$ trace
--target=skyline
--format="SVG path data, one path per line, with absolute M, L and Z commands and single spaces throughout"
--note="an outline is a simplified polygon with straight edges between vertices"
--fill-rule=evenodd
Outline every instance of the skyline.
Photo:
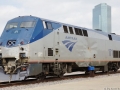
M 120 35 L 119 25 L 120 19 L 119 21 L 120 11 L 119 13 L 120 7 L 119 5 L 120 1 L 118 0 L 116 0 L 116 2 L 112 0 L 103 0 L 99 1 L 93 0 L 89 1 L 89 0 L 63 0 L 59 1 L 55 0 L 48 1 L 50 0 L 35 0 L 37 1 L 31 0 L 14 0 L 8 1 L 10 0 L 4 0 L 6 1 L 1 1 L 0 6 L 0 35 L 3 30 L 7 22 L 7 21 L 11 19 L 19 16 L 30 15 L 35 16 L 52 20 L 65 23 L 74 25 L 82 27 L 84 27 L 92 29 L 92 9 L 93 9 L 95 5 L 102 3 L 106 3 L 112 7 L 111 13 L 112 15 L 112 33 L 115 33 Z

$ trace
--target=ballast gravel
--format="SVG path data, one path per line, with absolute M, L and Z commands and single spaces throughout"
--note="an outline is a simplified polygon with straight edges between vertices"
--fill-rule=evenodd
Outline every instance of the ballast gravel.
M 64 80 L 56 81 L 46 82 L 34 84 L 24 85 L 18 86 L 14 86 L 2 88 L 0 88 L 0 90 L 120 90 L 120 73 L 118 73 L 116 74 L 104 75 L 92 77 L 84 78 L 79 78 Z M 77 72 L 76 75 L 77 73 L 79 74 L 81 73 Z

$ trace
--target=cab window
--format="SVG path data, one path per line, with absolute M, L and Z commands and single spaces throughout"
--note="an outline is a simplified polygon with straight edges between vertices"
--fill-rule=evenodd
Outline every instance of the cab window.
M 22 22 L 20 26 L 22 28 L 27 28 L 34 27 L 35 26 L 35 22 Z
M 7 31 L 7 29 L 16 28 L 18 27 L 18 23 L 8 23 L 5 28 Z

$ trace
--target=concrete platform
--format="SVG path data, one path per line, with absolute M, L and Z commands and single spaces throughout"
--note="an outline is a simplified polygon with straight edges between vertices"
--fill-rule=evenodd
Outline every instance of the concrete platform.
M 32 88 L 24 89 L 25 90 L 120 90 L 120 74 L 116 74 L 114 75 L 109 75 L 109 76 L 107 75 L 94 77 L 92 78 L 88 77 L 90 78 L 83 78 L 82 80 L 80 79 L 72 80 L 69 82 L 57 83 L 50 85 L 49 84 L 47 85 L 40 86 Z

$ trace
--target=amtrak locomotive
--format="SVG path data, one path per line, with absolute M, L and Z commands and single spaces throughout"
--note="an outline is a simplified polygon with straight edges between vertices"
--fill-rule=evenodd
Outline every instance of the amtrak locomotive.
M 0 82 L 22 80 L 24 80 L 28 78 L 33 77 L 40 79 L 44 79 L 46 76 L 51 75 L 56 75 L 60 77 L 62 77 L 66 72 L 69 73 L 76 71 L 85 71 L 87 74 L 90 70 L 101 71 L 115 71 L 115 72 L 119 69 L 120 65 L 120 36 L 118 35 L 105 33 L 99 30 L 93 30 L 85 28 L 67 24 L 62 23 L 49 20 L 32 16 L 20 16 L 15 18 L 8 21 L 2 34 L 0 40 Z

